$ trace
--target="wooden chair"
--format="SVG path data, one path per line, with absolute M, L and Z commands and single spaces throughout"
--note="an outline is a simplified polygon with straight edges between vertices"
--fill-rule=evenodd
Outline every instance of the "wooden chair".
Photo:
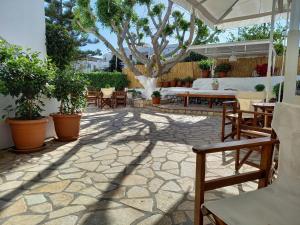
M 203 216 L 206 215 L 214 224 L 221 225 L 276 225 L 299 224 L 300 200 L 300 138 L 300 125 L 299 121 L 300 115 L 300 106 L 283 103 L 279 103 L 275 108 L 274 118 L 272 126 L 278 136 L 280 143 L 278 177 L 272 184 L 268 185 L 268 179 L 271 169 L 273 146 L 278 142 L 270 137 L 256 138 L 229 142 L 203 146 L 196 146 L 192 149 L 196 154 L 196 175 L 194 225 L 203 225 Z M 261 153 L 261 160 L 259 170 L 255 171 L 207 181 L 205 179 L 205 171 L 206 167 L 205 163 L 207 154 L 232 150 L 236 151 L 242 148 L 252 148 Z M 244 193 L 240 195 L 215 201 L 204 202 L 204 192 L 206 191 L 258 179 L 259 181 L 258 185 L 259 189 L 255 191 Z
M 248 111 L 244 111 L 238 110 L 237 124 L 236 126 L 237 134 L 236 136 L 238 141 L 243 138 L 252 139 L 250 138 L 266 137 L 271 137 L 276 140 L 276 135 L 274 131 L 273 131 L 271 127 L 267 127 L 267 124 L 264 123 L 266 120 L 263 118 L 268 117 L 272 118 L 272 113 L 256 112 Z M 254 150 L 248 150 L 246 154 L 243 156 L 241 160 L 240 159 L 240 150 L 236 150 L 235 166 L 235 170 L 237 171 L 241 168 L 243 164 L 246 164 L 259 168 L 259 165 L 252 162 L 253 161 L 248 161 L 248 160 L 251 155 L 253 151 Z M 243 114 L 252 115 L 252 118 L 251 123 L 244 123 L 243 120 L 244 117 Z
M 115 108 L 115 98 L 114 96 L 115 88 L 101 88 L 101 90 L 99 96 L 99 106 L 101 109 L 106 105 L 110 107 L 111 108 Z
M 264 102 L 266 96 L 265 92 L 238 92 L 236 95 L 236 101 L 229 101 L 223 102 L 223 112 L 222 116 L 221 133 L 221 141 L 224 142 L 227 138 L 231 137 L 233 140 L 237 133 L 236 126 L 238 114 L 237 112 L 238 110 L 249 111 L 254 111 L 254 109 L 252 105 L 254 103 L 260 102 Z M 249 114 L 243 114 L 243 119 L 242 117 L 243 122 L 247 123 L 249 122 L 253 119 L 253 115 Z M 231 132 L 228 134 L 226 134 L 226 128 L 229 124 L 231 127 Z
M 114 96 L 116 103 L 116 108 L 119 105 L 124 105 L 122 106 L 126 107 L 127 101 L 127 92 L 125 91 L 116 91 L 114 92 Z
M 88 90 L 86 93 L 87 104 L 90 105 L 90 104 L 94 104 L 95 106 L 99 106 L 98 105 L 99 91 L 94 91 Z

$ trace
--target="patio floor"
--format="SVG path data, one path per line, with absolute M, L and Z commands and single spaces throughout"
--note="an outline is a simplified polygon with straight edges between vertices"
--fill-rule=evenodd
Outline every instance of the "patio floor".
M 97 225 L 108 224 L 117 225 L 138 224 L 142 225 L 153 224 L 193 224 L 195 161 L 195 155 L 190 148 L 196 144 L 205 144 L 219 141 L 220 117 L 213 117 L 167 114 L 140 109 L 125 108 L 114 110 L 96 111 L 92 109 L 82 118 L 81 138 L 77 142 L 68 143 L 50 142 L 44 151 L 37 153 L 25 155 L 18 155 L 10 151 L 1 151 L 0 156 L 0 224 L 11 225 L 33 225 L 37 224 L 58 225 L 71 225 L 76 224 Z M 208 168 L 207 177 L 212 178 L 233 174 L 234 165 L 232 155 L 228 154 L 225 158 L 220 154 L 211 154 L 207 159 Z M 219 189 L 206 193 L 206 201 L 239 194 L 240 192 L 252 190 L 257 186 L 251 182 L 242 185 Z M 244 170 L 251 169 L 244 166 Z

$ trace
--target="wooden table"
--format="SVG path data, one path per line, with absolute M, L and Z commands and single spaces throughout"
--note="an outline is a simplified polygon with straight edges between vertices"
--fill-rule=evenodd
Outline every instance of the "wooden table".
M 188 107 L 189 103 L 189 99 L 190 97 L 201 98 L 205 98 L 207 99 L 209 104 L 209 108 L 212 108 L 214 98 L 215 99 L 221 99 L 230 100 L 235 99 L 235 95 L 229 94 L 219 94 L 197 93 L 190 93 L 186 92 L 188 93 L 179 93 L 175 95 L 178 97 L 183 97 L 184 99 L 184 106 L 187 107 Z
M 273 113 L 276 103 L 264 102 L 260 102 L 262 103 L 254 103 L 252 104 L 254 108 L 254 111 L 257 112 L 259 108 L 262 112 L 267 113 Z M 269 118 L 271 117 L 266 115 L 264 119 L 264 126 L 268 127 L 272 126 L 271 125 L 272 118 Z

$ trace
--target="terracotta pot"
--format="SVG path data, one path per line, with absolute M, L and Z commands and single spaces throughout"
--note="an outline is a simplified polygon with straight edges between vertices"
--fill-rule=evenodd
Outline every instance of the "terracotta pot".
M 182 87 L 182 81 L 177 81 L 177 87 Z
M 202 72 L 202 78 L 208 78 L 210 74 L 210 70 L 204 70 L 200 71 Z
M 176 81 L 174 80 L 170 82 L 170 86 L 172 87 L 176 87 Z
M 222 71 L 218 73 L 220 78 L 223 78 L 227 76 L 227 72 L 224 72 Z
M 190 82 L 185 82 L 185 87 L 190 87 Z
M 74 114 L 70 115 L 62 114 L 51 114 L 52 117 L 54 122 L 55 128 L 56 133 L 59 141 L 73 141 L 78 139 L 79 135 L 80 128 L 80 124 L 81 114 Z
M 164 82 L 163 83 L 163 87 L 169 87 L 170 86 L 170 82 L 166 81 Z
M 159 105 L 160 103 L 160 99 L 161 101 L 160 97 L 152 97 L 152 104 L 155 105 Z
M 163 82 L 158 82 L 158 86 L 161 87 L 163 87 Z
M 43 146 L 46 135 L 46 129 L 48 121 L 48 119 L 46 118 L 40 118 L 42 119 L 32 120 L 25 120 L 7 119 L 7 123 L 10 125 L 12 137 L 15 145 L 15 151 L 20 153 L 24 153 L 35 152 L 41 150 L 42 145 Z

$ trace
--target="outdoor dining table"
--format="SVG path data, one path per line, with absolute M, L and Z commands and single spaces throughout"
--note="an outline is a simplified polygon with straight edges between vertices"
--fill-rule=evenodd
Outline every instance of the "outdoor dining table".
M 258 112 L 259 108 L 263 113 L 268 113 L 273 114 L 273 113 L 275 106 L 276 103 L 270 102 L 261 102 L 259 103 L 254 103 L 252 104 L 254 108 L 254 111 L 257 112 Z M 264 126 L 269 127 L 270 127 L 272 119 L 272 116 L 266 115 L 265 114 L 264 121 Z

